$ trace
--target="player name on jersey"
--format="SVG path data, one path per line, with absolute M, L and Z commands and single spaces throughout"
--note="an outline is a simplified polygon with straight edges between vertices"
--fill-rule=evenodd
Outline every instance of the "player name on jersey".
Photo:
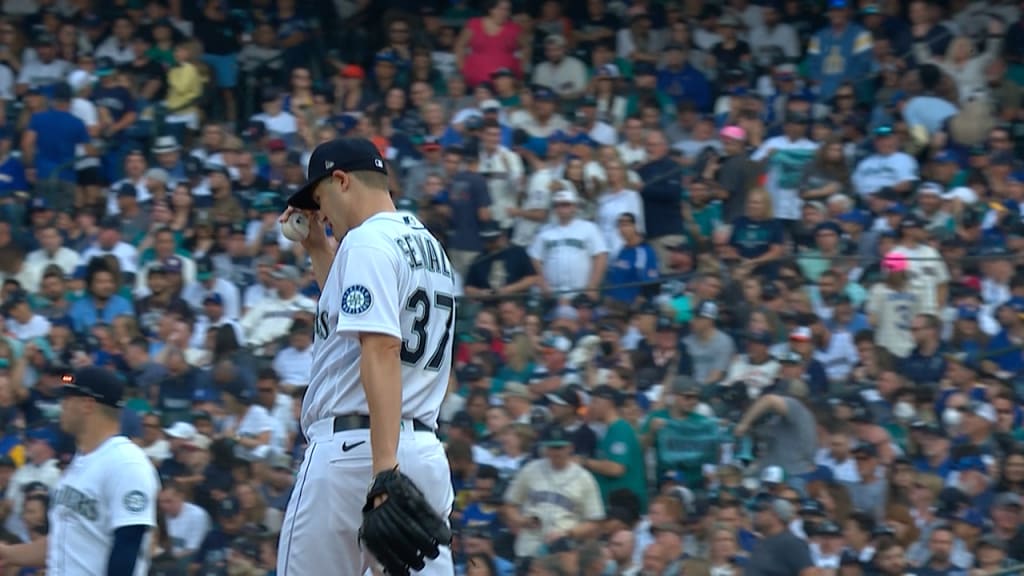
M 423 234 L 405 234 L 394 239 L 412 270 L 423 269 L 429 272 L 436 273 L 452 279 L 452 272 L 449 266 L 448 261 L 437 241 Z

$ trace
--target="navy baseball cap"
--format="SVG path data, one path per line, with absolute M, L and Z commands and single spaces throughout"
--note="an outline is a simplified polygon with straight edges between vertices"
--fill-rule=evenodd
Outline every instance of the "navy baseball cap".
M 123 385 L 119 378 L 112 372 L 106 369 L 94 366 L 87 366 L 63 377 L 63 384 L 62 391 L 65 396 L 82 396 L 94 398 L 98 403 L 113 407 L 120 408 L 124 406 L 123 393 Z
M 51 209 L 50 205 L 45 198 L 37 197 L 32 199 L 29 203 L 29 211 L 34 212 L 47 211 Z
M 618 390 L 609 385 L 600 385 L 591 392 L 591 398 L 601 398 L 612 402 L 618 405 L 621 401 L 621 395 Z
M 361 171 L 372 171 L 387 175 L 386 163 L 377 148 L 370 140 L 363 138 L 340 138 L 318 145 L 310 157 L 306 184 L 288 199 L 288 205 L 305 210 L 316 210 L 320 207 L 313 201 L 312 192 L 319 183 L 337 170 L 348 172 Z
M 543 446 L 555 448 L 560 447 L 567 447 L 572 445 L 572 436 L 567 429 L 558 426 L 554 426 L 548 430 L 546 434 L 543 437 L 541 442 Z
M 230 496 L 220 501 L 217 507 L 217 511 L 219 516 L 227 518 L 231 518 L 237 516 L 241 511 L 239 503 L 235 498 Z

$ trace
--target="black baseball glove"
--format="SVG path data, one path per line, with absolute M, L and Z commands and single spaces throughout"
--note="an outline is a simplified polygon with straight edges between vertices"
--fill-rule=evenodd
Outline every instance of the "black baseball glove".
M 450 545 L 452 536 L 446 521 L 429 505 L 423 494 L 409 477 L 394 469 L 377 474 L 369 490 L 363 510 L 363 521 L 359 533 L 360 542 L 381 565 L 388 576 L 408 576 L 411 570 L 419 571 L 424 568 L 427 559 L 436 559 L 440 553 L 440 547 Z M 387 497 L 378 507 L 374 503 L 382 496 Z

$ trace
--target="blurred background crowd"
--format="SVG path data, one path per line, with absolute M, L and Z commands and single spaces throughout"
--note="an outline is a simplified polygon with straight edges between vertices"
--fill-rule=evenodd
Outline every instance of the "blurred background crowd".
M 116 369 L 131 391 L 122 427 L 155 461 L 163 482 L 152 575 L 273 575 L 277 534 L 304 447 L 296 419 L 309 378 L 317 294 L 305 253 L 280 235 L 277 219 L 288 195 L 303 183 L 311 148 L 340 135 L 369 137 L 387 157 L 397 208 L 417 214 L 446 246 L 460 282 L 454 373 L 440 423 L 457 491 L 454 546 L 459 576 L 1010 575 L 1024 558 L 1024 274 L 1018 271 L 1024 254 L 1024 41 L 1023 2 L 957 0 L 631 0 L 529 1 L 285 0 L 6 0 L 0 3 L 0 517 L 7 542 L 46 535 L 48 495 L 74 451 L 57 427 L 61 378 L 73 367 L 94 363 Z M 9 567 L 7 576 L 45 573 Z

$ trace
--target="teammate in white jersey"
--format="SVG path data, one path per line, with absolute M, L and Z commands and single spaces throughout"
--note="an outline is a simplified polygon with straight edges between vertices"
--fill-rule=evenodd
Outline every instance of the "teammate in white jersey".
M 157 525 L 156 500 L 159 489 L 159 478 L 154 466 L 141 448 L 119 433 L 121 409 L 124 405 L 122 384 L 112 372 L 98 367 L 86 367 L 64 378 L 63 397 L 61 405 L 61 428 L 75 438 L 77 451 L 53 493 L 49 515 L 50 530 L 47 537 L 29 543 L 11 546 L 0 545 L 0 556 L 5 566 L 45 567 L 47 576 L 145 576 L 148 572 L 151 551 L 149 531 Z
M 338 139 L 317 146 L 310 158 L 307 185 L 291 197 L 282 222 L 294 211 L 302 211 L 309 217 L 311 232 L 303 244 L 310 256 L 321 294 L 318 304 L 310 383 L 302 406 L 301 425 L 309 443 L 283 523 L 277 566 L 277 576 L 356 575 L 365 574 L 373 561 L 362 552 L 358 540 L 362 508 L 373 475 L 397 467 L 414 481 L 441 517 L 449 518 L 454 497 L 447 458 L 435 431 L 451 368 L 455 309 L 452 267 L 440 244 L 413 215 L 396 212 L 389 193 L 385 163 L 374 145 L 366 139 Z M 451 550 L 443 547 L 439 558 L 429 562 L 421 574 L 453 574 Z M 340 243 L 324 233 L 327 224 Z

